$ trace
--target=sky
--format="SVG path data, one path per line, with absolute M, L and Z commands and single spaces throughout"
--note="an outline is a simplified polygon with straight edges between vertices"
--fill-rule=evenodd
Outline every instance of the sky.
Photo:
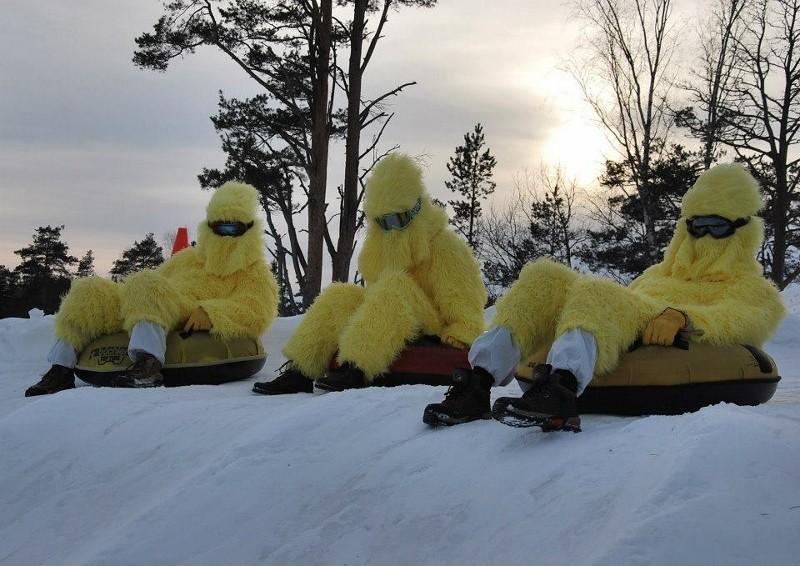
M 160 242 L 179 225 L 195 226 L 203 217 L 209 194 L 200 190 L 196 177 L 202 168 L 221 166 L 225 159 L 209 118 L 215 112 L 219 89 L 229 96 L 248 96 L 259 92 L 253 82 L 222 55 L 209 47 L 174 63 L 165 74 L 135 68 L 131 61 L 136 36 L 150 29 L 163 10 L 159 0 L 84 0 L 77 2 L 6 0 L 0 29 L 0 163 L 0 263 L 12 268 L 19 262 L 13 251 L 29 244 L 36 226 L 65 224 L 64 237 L 75 257 L 92 248 L 99 273 L 105 273 L 123 250 L 152 231 Z M 365 78 L 365 94 L 377 94 L 405 81 L 418 81 L 391 102 L 390 110 L 396 114 L 384 137 L 384 148 L 398 143 L 403 152 L 424 156 L 426 183 L 431 194 L 446 201 L 447 160 L 477 122 L 482 122 L 488 144 L 497 160 L 495 204 L 511 195 L 515 175 L 544 163 L 560 164 L 583 185 L 591 184 L 606 156 L 614 156 L 573 79 L 562 69 L 577 44 L 580 30 L 568 4 L 546 0 L 502 0 L 488 9 L 484 0 L 441 0 L 435 9 L 406 9 L 393 13 Z M 336 187 L 343 175 L 343 147 L 333 147 L 329 167 L 329 186 Z

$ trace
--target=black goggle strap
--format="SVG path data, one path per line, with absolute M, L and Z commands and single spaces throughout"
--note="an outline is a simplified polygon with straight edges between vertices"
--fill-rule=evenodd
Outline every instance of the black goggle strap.
M 737 229 L 744 226 L 749 223 L 750 219 L 750 217 L 744 217 L 746 218 L 741 218 L 737 219 L 733 222 L 733 226 L 736 230 Z
M 377 223 L 382 229 L 387 231 L 395 229 L 399 230 L 405 228 L 417 215 L 420 212 L 422 203 L 421 198 L 418 198 L 414 207 L 406 211 L 395 213 L 391 213 L 380 216 L 375 219 Z

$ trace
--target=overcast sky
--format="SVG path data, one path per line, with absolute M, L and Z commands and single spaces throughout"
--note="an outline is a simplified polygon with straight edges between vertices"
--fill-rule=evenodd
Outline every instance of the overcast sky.
M 251 80 L 210 47 L 173 64 L 166 73 L 139 70 L 131 62 L 135 36 L 150 29 L 163 10 L 159 0 L 83 0 L 79 2 L 6 0 L 0 26 L 0 261 L 11 268 L 19 262 L 13 251 L 29 243 L 37 225 L 65 224 L 64 236 L 74 256 L 93 249 L 98 270 L 105 273 L 122 250 L 152 231 L 159 240 L 177 226 L 198 223 L 209 195 L 199 189 L 195 175 L 205 166 L 220 166 L 225 160 L 209 118 L 216 110 L 217 92 L 240 96 L 257 93 Z M 433 194 L 445 199 L 446 163 L 465 133 L 480 121 L 497 163 L 498 201 L 510 191 L 514 174 L 545 162 L 560 162 L 584 183 L 591 182 L 609 149 L 570 76 L 559 70 L 576 44 L 579 32 L 567 4 L 546 0 L 440 0 L 438 7 L 429 10 L 407 9 L 393 14 L 365 78 L 365 94 L 376 93 L 403 81 L 419 82 L 393 101 L 394 120 L 384 136 L 385 145 L 399 144 L 404 152 L 427 155 L 426 183 Z M 330 187 L 335 187 L 342 177 L 343 158 L 337 146 L 330 160 Z

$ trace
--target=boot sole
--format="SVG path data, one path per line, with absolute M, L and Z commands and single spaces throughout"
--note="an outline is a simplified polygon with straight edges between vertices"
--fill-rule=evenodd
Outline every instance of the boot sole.
M 323 393 L 340 392 L 354 390 L 364 389 L 367 387 L 356 387 L 342 388 L 334 386 L 331 386 L 323 382 L 314 382 L 314 393 Z
M 423 422 L 431 426 L 452 426 L 478 420 L 489 420 L 493 417 L 491 413 L 486 413 L 477 417 L 453 417 L 444 413 L 438 412 L 433 410 L 425 409 L 423 416 Z
M 142 389 L 151 388 L 162 387 L 164 384 L 163 380 L 158 382 L 150 382 L 144 383 L 140 382 L 118 383 L 111 383 L 110 386 L 114 388 L 123 388 Z
M 518 428 L 540 427 L 543 432 L 564 431 L 570 431 L 576 433 L 581 432 L 581 418 L 577 416 L 567 418 L 522 410 L 510 405 L 495 405 L 492 410 L 492 418 L 507 426 Z

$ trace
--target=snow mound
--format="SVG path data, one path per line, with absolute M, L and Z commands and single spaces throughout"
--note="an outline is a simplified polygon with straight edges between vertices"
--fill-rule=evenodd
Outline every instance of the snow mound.
M 794 564 L 800 554 L 800 443 L 799 316 L 791 315 L 768 347 L 785 372 L 774 401 L 759 407 L 715 406 L 684 416 L 634 418 L 583 416 L 584 432 L 545 434 L 484 421 L 436 431 L 420 423 L 423 406 L 441 398 L 445 388 L 418 386 L 268 398 L 249 394 L 250 383 L 135 391 L 82 387 L 50 397 L 24 399 L 24 390 L 46 366 L 43 359 L 52 337 L 52 318 L 0 320 L 0 562 L 4 565 L 59 564 L 459 564 L 549 565 Z M 267 369 L 252 381 L 268 379 L 281 363 L 280 348 L 300 319 L 278 319 L 263 341 L 271 355 Z M 513 386 L 494 395 L 516 394 Z

